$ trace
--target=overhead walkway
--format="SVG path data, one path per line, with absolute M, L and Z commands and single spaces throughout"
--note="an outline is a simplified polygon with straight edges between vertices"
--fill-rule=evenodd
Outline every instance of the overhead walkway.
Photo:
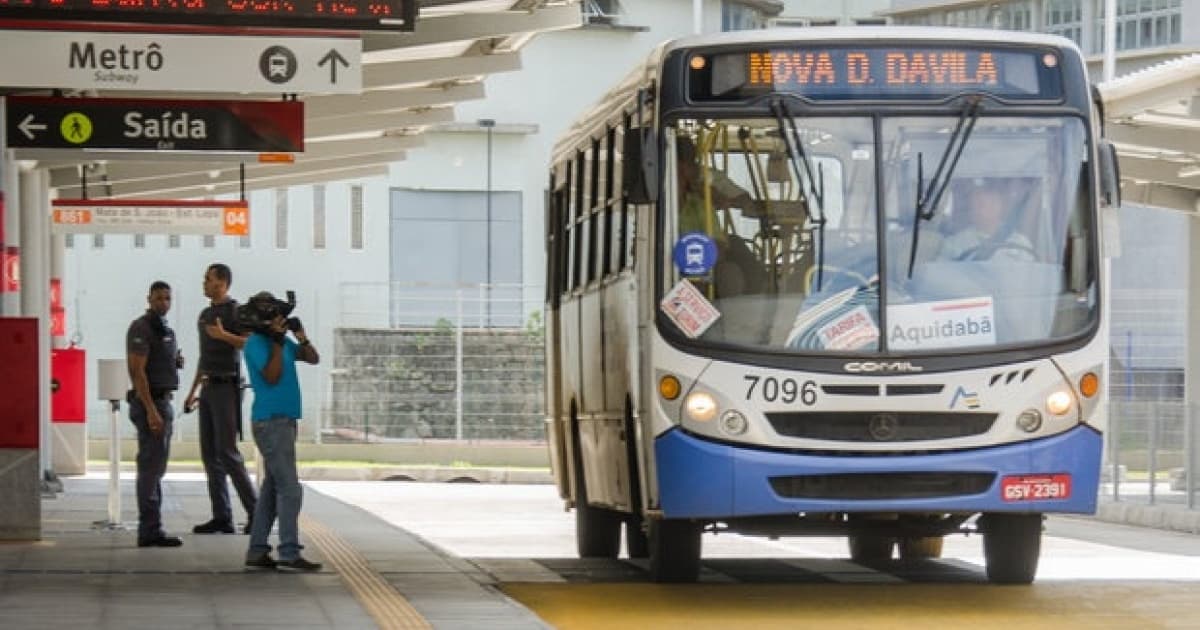
M 1200 213 L 1200 54 L 1191 54 L 1122 76 L 1098 86 L 1103 97 L 1108 136 L 1118 147 L 1124 200 L 1129 203 Z
M 422 0 L 414 33 L 364 33 L 363 38 L 363 94 L 354 95 L 300 95 L 305 104 L 306 151 L 289 164 L 248 164 L 244 177 L 245 191 L 384 175 L 388 164 L 405 159 L 407 151 L 421 146 L 424 132 L 455 121 L 454 103 L 485 98 L 484 79 L 493 74 L 520 70 L 520 50 L 538 33 L 578 27 L 582 21 L 579 0 Z M 17 157 L 51 169 L 50 187 L 62 198 L 81 198 L 84 169 L 90 198 L 195 198 L 240 192 L 243 183 L 238 158 L 155 157 L 144 160 L 116 159 L 95 160 L 80 152 L 20 150 Z M 183 98 L 181 93 L 102 91 L 88 96 L 139 98 Z M 280 94 L 186 94 L 189 99 L 213 98 L 278 99 Z

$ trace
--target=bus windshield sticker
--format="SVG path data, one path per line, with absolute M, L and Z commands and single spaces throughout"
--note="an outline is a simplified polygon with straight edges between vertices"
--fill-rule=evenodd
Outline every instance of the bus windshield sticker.
M 675 245 L 673 252 L 674 261 L 683 276 L 700 276 L 707 275 L 715 265 L 718 255 L 717 248 L 712 238 L 702 232 L 690 232 L 681 236 Z
M 821 327 L 817 330 L 817 334 L 825 349 L 834 350 L 853 350 L 873 346 L 879 338 L 879 330 L 869 313 L 865 305 L 859 305 L 853 309 Z
M 989 296 L 899 305 L 889 305 L 887 310 L 889 330 L 888 341 L 889 347 L 899 350 L 918 350 L 995 344 L 996 336 L 993 299 Z
M 679 329 L 691 338 L 698 338 L 721 316 L 720 312 L 686 279 L 682 279 L 667 293 L 661 303 L 663 311 Z

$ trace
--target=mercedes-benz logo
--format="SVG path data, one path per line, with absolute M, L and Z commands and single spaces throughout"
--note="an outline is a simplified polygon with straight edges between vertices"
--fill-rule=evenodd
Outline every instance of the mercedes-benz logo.
M 870 418 L 868 430 L 872 438 L 878 441 L 892 441 L 898 436 L 900 425 L 899 419 L 897 415 L 890 413 L 879 413 Z

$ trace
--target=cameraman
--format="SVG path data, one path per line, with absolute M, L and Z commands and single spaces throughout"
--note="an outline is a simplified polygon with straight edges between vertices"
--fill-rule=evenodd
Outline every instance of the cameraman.
M 298 318 L 287 319 L 283 313 L 290 313 L 291 305 L 277 300 L 270 293 L 262 292 L 252 297 L 244 307 L 257 311 L 258 323 L 244 345 L 243 354 L 254 395 L 251 412 L 254 440 L 263 458 L 265 472 L 252 522 L 251 537 L 245 563 L 247 567 L 308 571 L 320 570 L 321 564 L 308 561 L 301 556 L 298 538 L 298 517 L 302 503 L 303 490 L 298 480 L 295 447 L 298 420 L 301 416 L 302 402 L 295 362 L 299 360 L 314 365 L 320 361 Z M 271 558 L 268 538 L 277 516 L 279 521 L 278 562 Z M 286 335 L 289 329 L 294 333 L 295 341 Z

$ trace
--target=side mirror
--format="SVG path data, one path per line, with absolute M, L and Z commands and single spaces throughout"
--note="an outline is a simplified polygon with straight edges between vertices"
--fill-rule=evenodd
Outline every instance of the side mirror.
M 1121 203 L 1119 163 L 1115 146 L 1108 141 L 1102 140 L 1099 146 L 1100 191 L 1104 204 L 1111 207 L 1119 207 Z
M 652 128 L 629 128 L 623 136 L 623 171 L 624 193 L 629 203 L 636 204 L 651 204 L 657 201 L 659 189 L 659 155 L 657 137 Z

